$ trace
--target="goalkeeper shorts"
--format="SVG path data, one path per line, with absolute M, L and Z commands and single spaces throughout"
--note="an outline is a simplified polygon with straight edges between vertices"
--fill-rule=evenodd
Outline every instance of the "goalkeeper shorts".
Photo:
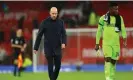
M 115 60 L 118 60 L 120 55 L 120 46 L 113 46 L 107 45 L 103 45 L 103 49 L 104 57 L 110 57 Z

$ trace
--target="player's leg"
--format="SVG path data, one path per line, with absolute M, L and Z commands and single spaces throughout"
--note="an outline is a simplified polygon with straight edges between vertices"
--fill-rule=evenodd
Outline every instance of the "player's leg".
M 14 66 L 13 75 L 16 76 L 17 74 L 17 68 L 18 70 L 17 65 L 18 61 L 17 60 L 18 55 L 17 52 L 14 52 L 13 55 L 14 60 L 13 61 Z
M 114 80 L 115 78 L 116 65 L 117 60 L 119 59 L 120 51 L 120 46 L 115 46 L 111 47 L 113 48 L 112 58 L 111 63 L 112 63 L 111 74 L 111 78 Z
M 60 55 L 55 55 L 54 58 L 54 63 L 55 67 L 54 72 L 54 80 L 56 80 L 59 74 L 60 69 L 61 65 L 61 60 L 62 56 Z
M 20 67 L 20 71 L 23 72 L 26 68 L 27 67 Z
M 47 61 L 48 65 L 48 72 L 50 80 L 53 80 L 53 71 L 54 61 L 53 56 L 46 56 Z
M 112 62 L 111 67 L 111 79 L 114 80 L 115 80 L 115 77 L 116 65 L 117 60 L 111 59 L 111 64 Z
M 20 52 L 18 58 L 18 76 L 21 76 L 21 72 L 22 72 L 21 68 L 23 64 L 23 60 L 22 56 L 23 58 L 22 54 L 24 54 Z
M 103 46 L 103 49 L 105 61 L 104 70 L 105 68 L 104 72 L 105 70 L 105 76 L 106 80 L 111 80 L 111 61 L 112 51 L 112 47 L 110 46 Z
M 16 76 L 17 74 L 17 64 L 15 64 L 16 61 L 14 61 L 14 65 L 13 75 Z

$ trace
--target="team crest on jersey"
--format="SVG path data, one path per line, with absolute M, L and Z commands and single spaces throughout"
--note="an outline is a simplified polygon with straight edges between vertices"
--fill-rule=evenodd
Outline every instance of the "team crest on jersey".
M 18 40 L 15 40 L 15 44 L 18 44 Z

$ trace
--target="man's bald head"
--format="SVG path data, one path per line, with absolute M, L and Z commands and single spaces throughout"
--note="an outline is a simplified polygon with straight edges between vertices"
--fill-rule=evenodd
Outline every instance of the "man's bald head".
M 57 18 L 58 12 L 57 8 L 55 7 L 51 7 L 50 11 L 50 15 L 53 20 L 55 20 Z
M 59 12 L 58 11 L 56 7 L 55 7 L 51 7 L 50 12 L 53 11 Z

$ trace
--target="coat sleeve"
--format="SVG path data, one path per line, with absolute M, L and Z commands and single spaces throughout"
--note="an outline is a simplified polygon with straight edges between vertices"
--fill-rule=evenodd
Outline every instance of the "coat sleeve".
M 45 23 L 43 21 L 40 25 L 38 33 L 36 39 L 34 47 L 34 50 L 38 50 L 41 40 L 43 34 L 45 30 Z
M 62 44 L 65 44 L 66 45 L 67 40 L 66 39 L 67 35 L 66 34 L 65 25 L 64 27 L 64 22 L 62 21 L 63 26 L 61 32 L 61 36 L 62 40 L 61 38 Z

